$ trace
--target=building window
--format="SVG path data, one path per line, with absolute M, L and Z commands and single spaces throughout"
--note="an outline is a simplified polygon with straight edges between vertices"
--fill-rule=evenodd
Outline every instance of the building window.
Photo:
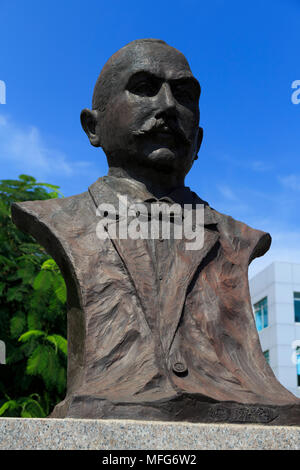
M 265 358 L 267 363 L 270 364 L 269 355 L 269 350 L 267 350 L 263 352 Z
M 268 326 L 268 313 L 267 296 L 260 301 L 255 304 L 254 305 L 255 318 L 257 330 L 260 331 L 264 328 Z
M 297 363 L 297 384 L 299 388 L 300 386 L 300 347 L 297 347 L 296 351 Z
M 294 292 L 294 306 L 295 322 L 300 322 L 300 293 L 298 292 Z

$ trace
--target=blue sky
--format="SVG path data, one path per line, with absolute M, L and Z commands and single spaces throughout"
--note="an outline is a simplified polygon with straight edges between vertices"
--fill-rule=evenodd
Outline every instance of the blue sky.
M 292 82 L 300 79 L 299 47 L 300 43 L 300 0 L 253 0 L 249 2 L 230 0 L 180 0 L 122 1 L 44 0 L 0 0 L 0 79 L 6 82 L 6 104 L 0 104 L 0 178 L 15 178 L 22 173 L 30 174 L 42 181 L 60 185 L 65 197 L 85 191 L 90 184 L 107 172 L 105 156 L 101 150 L 91 147 L 80 125 L 79 116 L 82 108 L 91 106 L 93 86 L 102 67 L 111 54 L 133 39 L 149 37 L 160 38 L 182 51 L 189 60 L 193 73 L 201 83 L 202 93 L 200 104 L 204 140 L 199 159 L 185 182 L 213 207 L 254 227 L 270 232 L 274 241 L 268 255 L 254 262 L 250 270 L 250 276 L 274 260 L 300 262 L 300 166 L 299 161 L 300 105 L 291 104 Z

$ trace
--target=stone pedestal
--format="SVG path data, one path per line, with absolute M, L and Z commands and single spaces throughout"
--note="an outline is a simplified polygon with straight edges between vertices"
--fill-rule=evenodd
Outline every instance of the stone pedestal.
M 16 449 L 37 450 L 73 450 L 77 449 L 106 450 L 202 450 L 257 449 L 262 450 L 279 449 L 300 450 L 300 427 L 226 424 L 201 424 L 123 420 L 54 419 L 0 418 L 0 450 Z

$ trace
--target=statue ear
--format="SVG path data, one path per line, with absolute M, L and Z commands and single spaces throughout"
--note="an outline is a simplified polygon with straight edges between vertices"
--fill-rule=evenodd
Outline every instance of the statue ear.
M 197 140 L 196 155 L 194 159 L 195 160 L 199 159 L 198 158 L 198 155 L 197 155 L 200 149 L 202 143 L 203 137 L 203 128 L 199 127 L 198 130 Z
M 86 109 L 82 110 L 80 117 L 82 127 L 89 139 L 91 144 L 96 147 L 97 147 L 101 146 L 100 139 L 100 135 L 97 133 L 98 121 L 99 114 L 97 110 L 90 110 L 86 108 Z

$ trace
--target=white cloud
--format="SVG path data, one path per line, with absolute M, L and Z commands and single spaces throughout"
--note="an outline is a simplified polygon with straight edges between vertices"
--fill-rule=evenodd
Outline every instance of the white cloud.
M 0 115 L 0 126 L 5 126 L 7 122 L 6 118 L 2 115 Z
M 296 191 L 300 191 L 300 175 L 294 174 L 290 174 L 290 175 L 283 177 L 279 177 L 279 180 L 280 182 L 285 188 L 290 189 Z
M 65 154 L 57 149 L 49 148 L 42 137 L 37 127 L 31 126 L 21 126 L 17 124 L 7 116 L 0 115 L 0 159 L 1 165 L 9 166 L 17 171 L 34 175 L 38 178 L 56 175 L 70 176 L 79 171 L 84 167 L 88 166 L 90 162 L 71 162 Z
M 219 191 L 223 197 L 232 201 L 236 201 L 237 199 L 236 195 L 234 193 L 230 187 L 225 185 L 219 185 L 218 188 Z
M 270 165 L 265 162 L 258 160 L 254 160 L 250 162 L 249 163 L 249 169 L 250 169 L 257 172 L 267 172 L 271 170 L 272 169 L 271 165 Z
M 236 157 L 230 156 L 226 154 L 222 154 L 224 155 L 218 155 L 217 157 L 233 166 L 251 171 L 256 172 L 262 173 L 271 171 L 274 168 L 269 163 L 265 161 L 252 159 L 248 157 L 245 160 L 242 156 Z

